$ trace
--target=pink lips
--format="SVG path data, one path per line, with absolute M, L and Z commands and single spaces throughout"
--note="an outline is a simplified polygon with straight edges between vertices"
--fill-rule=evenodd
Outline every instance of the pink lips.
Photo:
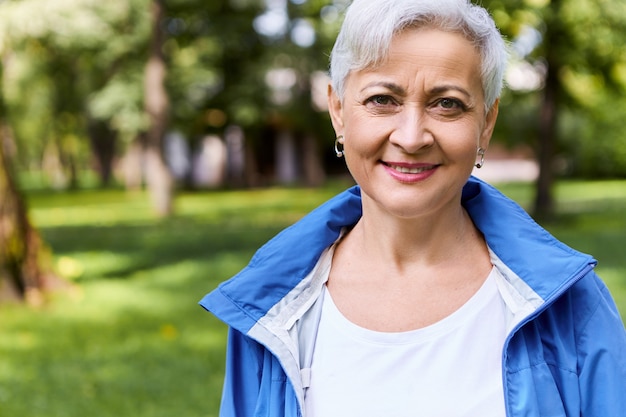
M 382 164 L 387 173 L 395 179 L 404 183 L 413 183 L 423 181 L 433 175 L 438 167 L 438 165 L 419 163 L 389 162 L 383 162 Z

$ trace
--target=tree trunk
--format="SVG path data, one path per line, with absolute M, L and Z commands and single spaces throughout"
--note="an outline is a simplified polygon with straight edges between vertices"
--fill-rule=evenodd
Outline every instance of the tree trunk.
M 561 4 L 560 0 L 553 0 L 551 4 L 551 12 L 546 23 L 546 30 L 544 34 L 545 55 L 547 62 L 547 71 L 539 119 L 539 138 L 538 150 L 539 174 L 536 185 L 536 192 L 534 206 L 534 216 L 538 219 L 550 219 L 555 213 L 555 203 L 553 193 L 553 189 L 555 181 L 554 161 L 558 132 L 558 116 L 559 102 L 561 95 L 561 86 L 558 74 L 561 68 L 560 58 L 555 54 L 555 49 L 551 46 L 556 43 L 562 44 L 566 39 L 561 28 L 561 22 L 559 18 L 559 12 Z
M 142 133 L 137 136 L 127 148 L 122 160 L 122 167 L 124 183 L 126 190 L 131 191 L 138 191 L 142 189 L 146 168 L 145 155 L 146 135 Z
M 38 234 L 29 221 L 25 203 L 17 188 L 9 166 L 10 162 L 5 150 L 5 144 L 8 139 L 8 127 L 0 125 L 0 301 L 14 300 L 19 301 L 23 300 L 33 305 L 40 305 L 43 301 L 43 293 L 59 280 L 51 274 L 49 270 L 43 266 L 43 255 L 45 250 Z
M 164 5 L 162 0 L 153 0 L 151 4 L 152 28 L 149 56 L 145 72 L 145 108 L 149 118 L 149 125 L 146 137 L 146 180 L 155 210 L 159 216 L 166 216 L 172 213 L 173 185 L 172 177 L 164 157 L 164 139 L 168 124 L 169 98 L 165 86 L 165 80 L 167 71 L 163 48 L 165 36 L 161 27 L 164 15 Z
M 109 185 L 111 180 L 113 169 L 113 162 L 115 154 L 116 132 L 111 129 L 108 123 L 98 120 L 90 119 L 88 123 L 88 131 L 90 139 L 90 143 L 93 154 L 96 160 L 97 170 L 100 178 L 101 186 L 105 187 Z
M 555 69 L 548 62 L 549 67 L 540 111 L 539 124 L 539 140 L 538 153 L 539 173 L 536 185 L 536 191 L 534 209 L 534 215 L 539 219 L 549 219 L 554 213 L 554 205 L 553 188 L 555 180 L 554 171 L 554 163 L 555 147 L 557 132 L 557 100 L 559 83 Z

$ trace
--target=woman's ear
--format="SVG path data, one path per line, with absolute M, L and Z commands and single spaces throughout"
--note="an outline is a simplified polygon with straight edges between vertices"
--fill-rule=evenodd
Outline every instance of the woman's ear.
M 328 89 L 328 105 L 331 122 L 337 136 L 342 135 L 344 126 L 343 121 L 343 115 L 342 102 L 337 93 L 329 82 Z
M 480 139 L 479 148 L 487 149 L 493 133 L 495 126 L 498 114 L 499 108 L 499 99 L 497 99 L 491 108 L 486 115 L 485 123 Z

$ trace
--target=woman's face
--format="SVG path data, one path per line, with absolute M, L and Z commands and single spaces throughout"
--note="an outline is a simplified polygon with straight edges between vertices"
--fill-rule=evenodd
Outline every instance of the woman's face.
M 362 189 L 364 210 L 372 208 L 377 211 L 405 218 L 419 217 L 451 208 L 458 210 L 462 188 L 471 173 L 479 147 L 487 148 L 497 116 L 497 103 L 486 113 L 480 71 L 480 55 L 471 43 L 459 34 L 433 29 L 410 29 L 395 36 L 391 44 L 387 59 L 378 67 L 352 72 L 348 77 L 343 101 L 329 88 L 329 106 L 335 133 L 343 136 L 344 153 L 349 170 Z

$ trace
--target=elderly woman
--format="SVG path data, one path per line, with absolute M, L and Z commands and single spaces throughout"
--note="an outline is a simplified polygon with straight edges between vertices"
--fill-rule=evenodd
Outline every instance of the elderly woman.
M 626 416 L 626 331 L 607 289 L 594 272 L 595 260 L 562 244 L 533 222 L 520 207 L 486 184 L 470 176 L 474 166 L 482 166 L 498 112 L 498 101 L 506 58 L 505 43 L 486 11 L 464 0 L 355 0 L 349 9 L 332 54 L 328 105 L 336 134 L 335 151 L 342 156 L 358 185 L 329 201 L 262 247 L 244 270 L 204 298 L 200 303 L 230 326 L 221 416 L 389 417 L 394 416 L 510 416 Z

